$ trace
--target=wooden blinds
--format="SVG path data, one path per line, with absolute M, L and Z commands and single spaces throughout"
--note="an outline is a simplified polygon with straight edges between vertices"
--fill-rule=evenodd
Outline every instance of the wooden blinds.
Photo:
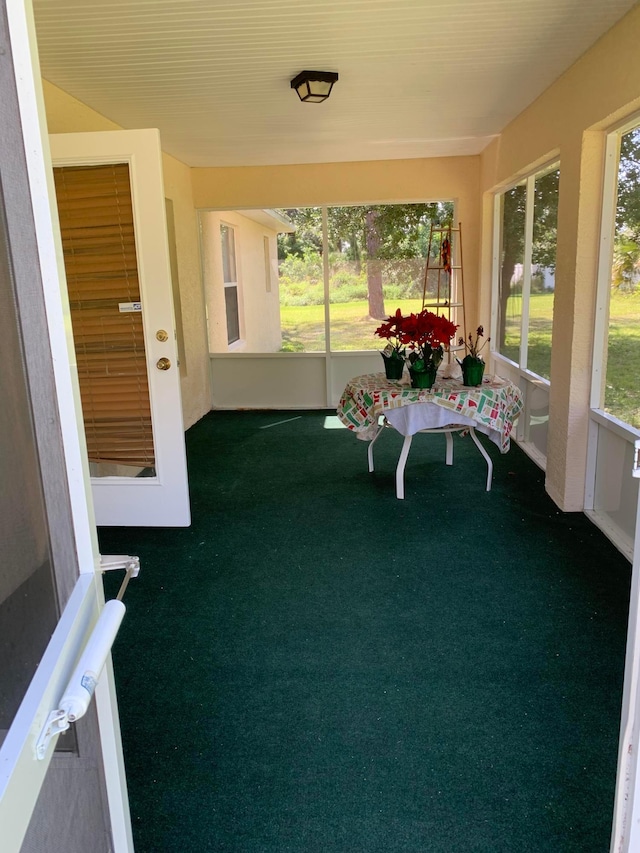
M 148 382 L 141 311 L 122 310 L 140 302 L 132 204 L 128 163 L 87 167 L 56 167 L 54 173 L 84 421 L 89 460 L 146 468 L 155 466 Z

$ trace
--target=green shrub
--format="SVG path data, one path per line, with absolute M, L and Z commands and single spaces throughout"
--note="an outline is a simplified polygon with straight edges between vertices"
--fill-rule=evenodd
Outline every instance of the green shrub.
M 305 352 L 305 347 L 303 341 L 284 340 L 279 351 L 282 352 Z
M 330 303 L 343 303 L 367 299 L 368 291 L 366 278 L 341 273 L 340 276 L 340 282 L 338 285 L 335 278 L 331 280 Z
M 324 289 L 322 283 L 311 284 L 307 283 L 289 283 L 280 281 L 280 304 L 286 306 L 299 306 L 322 305 L 324 300 Z
M 318 283 L 323 281 L 323 266 L 321 254 L 307 247 L 304 251 L 303 258 L 296 255 L 287 255 L 285 259 L 279 262 L 279 272 L 281 283 L 284 279 L 290 283 Z

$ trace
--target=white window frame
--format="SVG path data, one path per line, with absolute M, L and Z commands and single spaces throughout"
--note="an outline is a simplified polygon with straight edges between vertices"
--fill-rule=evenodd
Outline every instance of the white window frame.
M 533 251 L 533 237 L 535 202 L 535 183 L 537 178 L 552 170 L 561 168 L 560 160 L 556 158 L 539 167 L 525 178 L 520 177 L 494 194 L 494 218 L 491 306 L 491 336 L 492 340 L 491 351 L 492 357 L 518 369 L 523 376 L 537 383 L 550 387 L 550 380 L 528 369 L 528 344 L 531 285 L 531 271 Z M 520 338 L 519 361 L 515 362 L 498 351 L 498 331 L 500 288 L 500 255 L 502 220 L 502 200 L 505 194 L 524 182 L 526 193 L 525 220 L 525 235 L 523 260 L 522 311 L 520 326 Z
M 536 400 L 549 394 L 550 380 L 528 369 L 528 340 L 531 285 L 531 265 L 533 253 L 533 234 L 535 203 L 535 179 L 553 169 L 561 169 L 561 161 L 557 156 L 538 166 L 527 177 L 522 176 L 495 192 L 493 211 L 492 275 L 491 288 L 491 355 L 492 369 L 519 386 L 524 397 L 524 410 L 516 425 L 514 436 L 519 445 L 542 470 L 546 470 L 546 454 L 535 444 L 530 435 L 531 416 L 536 405 Z M 523 258 L 522 314 L 520 324 L 519 363 L 498 352 L 498 332 L 500 289 L 500 258 L 502 223 L 502 201 L 504 194 L 524 183 L 526 193 L 525 220 L 525 238 Z
M 617 201 L 619 156 L 622 136 L 627 132 L 640 126 L 640 113 L 636 113 L 610 129 L 606 138 L 601 222 L 597 274 L 596 308 L 594 325 L 587 458 L 585 477 L 585 513 L 596 526 L 605 533 L 625 556 L 632 561 L 634 552 L 634 540 L 605 512 L 597 508 L 596 480 L 598 471 L 598 451 L 600 430 L 606 430 L 632 446 L 640 436 L 640 431 L 603 410 L 607 358 L 611 275 Z
M 585 495 L 585 513 L 620 549 L 632 561 L 632 569 L 627 644 L 612 838 L 610 850 L 619 853 L 630 853 L 640 846 L 640 794 L 638 758 L 638 744 L 640 740 L 640 583 L 640 499 L 636 507 L 634 540 L 627 542 L 605 513 L 594 510 L 599 430 L 606 430 L 633 446 L 640 437 L 640 431 L 603 411 L 604 385 L 606 379 L 605 358 L 607 354 L 612 261 L 618 186 L 619 159 L 621 139 L 625 133 L 640 126 L 640 113 L 636 113 L 610 129 L 606 140 L 604 169 L 602 214 L 597 277 L 596 313 L 594 326 L 593 357 L 589 420 L 589 435 Z
M 227 243 L 221 239 L 222 275 L 223 285 L 225 292 L 225 313 L 227 333 L 227 341 L 229 350 L 234 350 L 244 344 L 243 323 L 243 316 L 241 295 L 239 261 L 239 253 L 237 249 L 237 226 L 231 224 L 227 222 L 220 221 L 220 233 L 222 238 L 224 228 L 232 234 L 233 265 L 235 272 L 235 280 L 226 281 L 225 274 L 225 250 Z M 238 318 L 238 338 L 229 342 L 229 318 L 226 312 L 226 290 L 235 289 Z
M 634 128 L 640 128 L 640 114 L 636 114 L 634 118 L 609 132 L 606 139 L 602 211 L 597 277 L 596 313 L 594 330 L 592 375 L 590 399 L 590 407 L 604 419 L 633 431 L 634 430 L 615 417 L 605 412 L 603 408 L 606 373 L 604 368 L 607 358 L 611 276 L 615 233 L 615 222 L 617 203 L 618 175 L 621 141 L 623 135 Z

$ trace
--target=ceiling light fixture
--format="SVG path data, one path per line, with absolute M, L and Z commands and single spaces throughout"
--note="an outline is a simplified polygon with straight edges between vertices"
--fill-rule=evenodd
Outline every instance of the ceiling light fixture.
M 295 89 L 301 101 L 312 103 L 319 103 L 325 101 L 329 96 L 332 90 L 333 85 L 338 79 L 338 73 L 321 71 L 314 71 L 306 70 L 301 72 L 291 80 L 291 88 Z

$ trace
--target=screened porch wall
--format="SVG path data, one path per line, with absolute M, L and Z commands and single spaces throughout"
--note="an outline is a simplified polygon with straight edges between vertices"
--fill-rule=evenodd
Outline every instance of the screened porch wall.
M 541 469 L 546 470 L 547 462 L 547 450 L 549 423 L 549 383 L 506 359 L 493 353 L 489 363 L 490 371 L 516 384 L 521 390 L 524 402 L 524 407 L 516 423 L 513 437 L 521 447 Z
M 614 543 L 625 556 L 632 560 L 634 544 L 640 481 L 632 476 L 631 472 L 634 465 L 634 443 L 640 436 L 640 431 L 631 428 L 604 414 L 593 411 L 590 418 L 589 445 L 589 460 L 585 501 L 585 513 Z
M 213 408 L 228 409 L 244 408 L 273 409 L 302 409 L 335 408 L 348 380 L 354 376 L 377 372 L 382 369 L 382 360 L 378 352 L 356 353 L 352 352 L 330 353 L 289 353 L 255 354 L 233 353 L 210 355 L 211 381 Z
M 579 511 L 585 508 L 590 410 L 590 383 L 594 344 L 595 312 L 606 130 L 640 109 L 640 56 L 636 48 L 640 33 L 640 7 L 636 6 L 507 127 L 482 153 L 483 237 L 481 306 L 488 310 L 491 304 L 491 284 L 488 273 L 494 258 L 492 197 L 551 160 L 557 160 L 561 167 L 555 299 L 547 444 L 546 490 L 563 511 Z

